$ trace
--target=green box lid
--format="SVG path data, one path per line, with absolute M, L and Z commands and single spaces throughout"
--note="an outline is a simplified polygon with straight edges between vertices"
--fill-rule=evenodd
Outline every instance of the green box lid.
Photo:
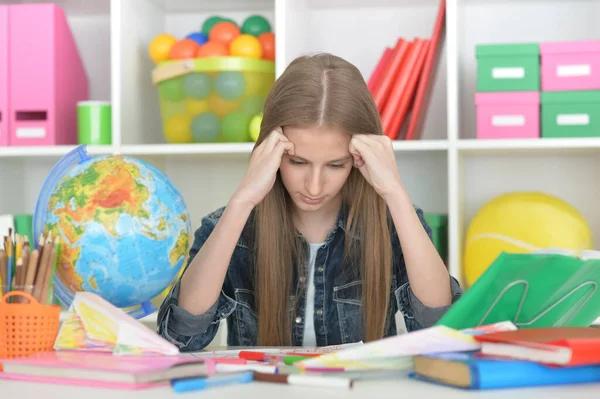
M 434 228 L 438 228 L 446 225 L 447 224 L 448 216 L 447 214 L 425 213 L 424 212 L 424 216 L 425 220 L 430 227 Z
M 534 56 L 540 54 L 540 46 L 536 43 L 520 43 L 516 44 L 484 44 L 476 45 L 476 58 L 485 57 L 512 56 Z
M 542 92 L 541 95 L 541 104 L 566 103 L 600 103 L 600 90 L 591 90 L 589 91 L 564 91 Z

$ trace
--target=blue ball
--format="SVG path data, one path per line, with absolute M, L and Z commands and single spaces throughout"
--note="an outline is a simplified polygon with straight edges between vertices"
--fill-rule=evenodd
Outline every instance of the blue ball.
M 197 115 L 193 120 L 191 126 L 192 135 L 195 142 L 215 142 L 219 134 L 220 128 L 220 123 L 219 118 L 214 114 L 209 112 L 205 112 Z
M 194 32 L 186 36 L 187 39 L 191 39 L 193 40 L 200 45 L 202 45 L 208 41 L 208 36 L 201 32 Z
M 224 71 L 219 73 L 215 79 L 215 89 L 222 98 L 226 100 L 234 100 L 240 98 L 244 94 L 246 87 L 245 79 L 241 72 L 234 71 Z

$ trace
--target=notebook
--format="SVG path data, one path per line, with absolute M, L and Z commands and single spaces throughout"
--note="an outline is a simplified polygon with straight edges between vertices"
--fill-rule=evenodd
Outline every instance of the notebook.
M 95 385 L 110 386 L 120 388 L 133 388 L 150 387 L 176 378 L 201 377 L 214 374 L 214 363 L 198 358 L 183 355 L 150 357 L 146 356 L 116 356 L 110 353 L 89 352 L 81 351 L 55 351 L 39 353 L 25 357 L 3 360 L 4 373 L 0 373 L 0 378 L 17 379 L 51 382 L 73 385 Z
M 600 382 L 600 365 L 571 367 L 563 368 L 551 367 L 533 362 L 505 359 L 496 359 L 481 357 L 478 352 L 458 352 L 434 355 L 416 356 L 414 360 L 414 372 L 410 377 L 417 379 L 458 388 L 478 390 L 541 386 L 545 386 Z

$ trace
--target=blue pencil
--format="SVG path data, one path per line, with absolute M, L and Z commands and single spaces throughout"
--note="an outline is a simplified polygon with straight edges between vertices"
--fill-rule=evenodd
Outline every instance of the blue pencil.
M 253 380 L 253 372 L 245 372 L 243 373 L 239 373 L 223 374 L 222 376 L 218 376 L 202 378 L 191 378 L 175 380 L 171 381 L 171 384 L 175 392 L 179 393 L 200 390 L 220 386 L 248 383 Z

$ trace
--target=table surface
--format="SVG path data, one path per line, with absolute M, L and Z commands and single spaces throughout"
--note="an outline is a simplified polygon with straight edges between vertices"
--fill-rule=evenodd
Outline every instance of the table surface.
M 530 399 L 534 397 L 549 399 L 572 397 L 579 399 L 600 399 L 600 383 L 490 390 L 481 391 L 453 388 L 411 379 L 405 372 L 392 379 L 355 381 L 352 389 L 296 386 L 284 384 L 260 382 L 254 381 L 247 384 L 217 387 L 205 390 L 185 393 L 176 393 L 170 386 L 139 390 L 119 390 L 30 382 L 11 381 L 0 379 L 0 398 L 64 399 L 74 397 L 89 399 L 160 399 L 200 397 L 210 399 L 216 399 L 242 397 L 246 399 L 305 399 L 309 397 L 313 399 L 323 398 L 330 399 L 344 398 L 393 399 L 419 399 L 429 397 L 448 399 L 479 398 L 486 399 L 506 398 L 517 399 Z M 241 348 L 215 347 L 209 350 L 243 349 Z M 202 352 L 184 354 L 190 356 L 202 356 Z
M 479 398 L 486 399 L 530 399 L 534 397 L 549 399 L 554 399 L 571 397 L 579 399 L 598 399 L 600 394 L 600 384 L 585 384 L 565 386 L 557 386 L 479 391 L 472 391 L 446 387 L 401 377 L 394 380 L 370 381 L 357 381 L 352 389 L 302 387 L 282 384 L 255 382 L 241 385 L 218 387 L 202 391 L 183 393 L 176 393 L 169 387 L 165 387 L 135 391 L 111 390 L 94 388 L 19 382 L 0 380 L 0 397 L 11 398 L 62 399 L 76 397 L 88 399 L 161 399 L 195 397 L 220 399 L 225 398 L 289 399 L 324 398 L 330 399 L 343 398 L 363 398 L 418 399 L 427 397 L 447 399 Z

